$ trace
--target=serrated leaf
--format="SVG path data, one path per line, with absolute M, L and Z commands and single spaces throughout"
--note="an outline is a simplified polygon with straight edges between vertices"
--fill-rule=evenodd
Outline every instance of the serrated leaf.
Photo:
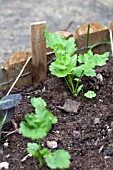
M 28 153 L 32 155 L 33 156 L 38 158 L 38 152 L 40 149 L 40 145 L 39 145 L 36 143 L 28 143 L 27 145 L 27 149 Z
M 56 162 L 52 153 L 51 153 L 47 155 L 46 154 L 45 161 L 46 163 L 49 168 L 53 169 L 57 169 L 57 167 Z
M 36 114 L 27 114 L 25 117 L 27 122 L 21 122 L 20 125 L 20 131 L 22 132 L 23 136 L 28 137 L 34 139 L 40 139 L 46 136 L 50 129 L 51 129 L 53 123 L 54 125 L 57 121 L 57 118 L 54 116 L 53 116 L 51 112 L 45 112 L 45 114 L 41 113 L 43 114 L 34 115 Z
M 55 52 L 56 60 L 56 62 L 51 63 L 50 67 L 49 68 L 51 72 L 51 74 L 55 75 L 59 77 L 65 77 L 69 74 L 72 74 L 74 69 L 75 69 L 76 64 L 77 60 L 77 55 L 72 56 L 76 50 L 77 49 L 75 43 L 74 44 L 74 40 L 75 42 L 74 37 L 72 37 L 67 40 L 61 37 L 63 36 L 56 34 L 50 34 L 47 30 L 45 35 L 47 39 L 50 44 L 48 42 L 48 45 L 50 45 L 52 40 L 53 40 L 53 44 L 55 45 L 51 46 L 53 45 L 49 46 L 52 47 Z M 56 45 L 55 43 L 56 41 Z
M 77 49 L 76 47 L 74 38 L 72 37 L 67 40 L 63 39 L 59 36 L 55 34 L 53 35 L 48 32 L 46 38 L 47 36 L 48 43 L 52 44 L 53 42 L 53 49 L 55 52 L 56 58 L 56 62 L 52 63 L 51 64 L 49 68 L 52 74 L 58 77 L 66 77 L 65 79 L 67 84 L 69 88 L 73 94 L 74 95 L 75 86 L 76 86 L 73 82 L 75 76 L 81 80 L 81 79 L 84 75 L 87 76 L 92 76 L 90 77 L 96 76 L 96 72 L 95 67 L 97 66 L 101 66 L 105 65 L 107 60 L 108 60 L 109 52 L 103 53 L 105 54 L 99 55 L 97 54 L 93 55 L 93 51 L 92 53 L 91 49 L 89 50 L 83 55 L 80 54 L 77 59 L 77 55 L 74 55 L 74 54 Z M 78 88 L 78 92 L 76 90 L 76 94 L 79 93 L 81 89 L 81 88 L 82 87 Z M 76 64 L 77 62 L 79 62 L 77 67 Z M 71 80 L 70 78 L 71 76 Z
M 82 73 L 85 69 L 85 65 L 83 64 L 77 67 L 76 68 L 74 72 L 74 74 L 78 77 L 80 77 Z M 84 74 L 83 73 L 83 75 L 84 75 Z
M 77 61 L 77 55 L 76 54 L 72 56 L 69 63 L 67 67 L 68 69 L 68 73 L 69 71 L 68 75 L 69 73 L 70 75 L 71 71 L 75 70 L 75 68 Z
M 105 52 L 104 54 L 100 55 L 96 54 L 94 55 L 95 61 L 95 65 L 100 66 L 101 66 L 105 65 L 107 60 L 108 60 L 109 54 L 109 52 Z
M 87 68 L 89 69 L 85 69 L 84 74 L 84 75 L 93 77 L 96 76 L 96 71 L 93 69 Z
M 61 48 L 62 48 L 66 46 L 66 40 L 64 39 L 65 38 L 60 35 L 61 34 L 55 33 L 52 34 L 48 32 L 50 31 L 46 30 L 45 31 L 45 36 L 48 41 L 47 40 L 47 44 L 54 50 L 57 50 L 60 44 Z
M 84 94 L 84 96 L 91 99 L 95 97 L 96 97 L 96 93 L 93 91 L 89 90 L 88 92 Z
M 46 107 L 46 103 L 41 97 L 37 98 L 35 97 L 31 99 L 31 103 L 34 108 L 38 108 L 41 109 L 45 107 Z
M 69 52 L 70 56 L 73 55 L 76 50 L 77 50 L 76 45 L 74 42 L 75 42 L 75 41 L 74 37 L 69 38 L 66 42 L 66 45 L 65 50 Z
M 63 46 L 64 48 L 66 45 L 66 41 L 64 37 L 57 33 L 54 33 L 52 34 L 57 45 L 58 44 L 59 44 Z
M 52 63 L 49 67 L 49 71 L 50 70 L 52 75 L 54 75 L 58 77 L 66 77 L 68 73 L 68 70 L 66 69 L 61 69 Z
M 28 126 L 30 125 L 25 122 L 21 122 L 20 124 L 20 128 L 19 129 L 22 133 L 23 136 L 26 137 L 30 138 L 34 140 L 36 139 L 40 139 L 46 136 L 47 134 L 47 132 L 45 131 L 42 130 L 44 129 L 38 128 L 36 130 L 36 128 L 32 126 Z
M 70 164 L 70 160 L 71 156 L 70 155 L 67 151 L 63 150 L 56 150 L 54 154 L 50 154 L 46 156 L 45 160 L 49 168 L 55 169 L 60 168 L 58 169 L 69 168 Z
M 50 112 L 46 109 L 46 103 L 41 100 L 41 98 L 34 98 L 32 101 L 33 105 L 36 107 L 35 112 L 36 110 L 36 114 L 32 113 L 30 114 L 26 114 L 25 117 L 26 122 L 24 121 L 23 120 L 20 124 L 20 131 L 22 132 L 23 136 L 28 137 L 34 139 L 40 139 L 46 136 L 50 129 L 51 129 L 53 123 L 54 125 L 57 121 L 57 118 Z M 38 102 L 38 106 L 37 104 Z M 40 100 L 37 100 L 38 99 Z
M 81 54 L 79 54 L 78 58 L 78 62 L 82 64 L 83 62 L 84 64 L 84 56 Z

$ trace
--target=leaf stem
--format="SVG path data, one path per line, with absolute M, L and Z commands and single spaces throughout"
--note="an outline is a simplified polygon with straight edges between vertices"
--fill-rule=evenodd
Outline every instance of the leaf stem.
M 39 164 L 39 168 L 42 168 L 44 164 L 43 158 L 41 154 L 40 155 L 41 147 L 41 143 L 39 138 L 38 143 L 39 147 L 40 146 L 38 154 Z
M 72 88 L 70 87 L 70 83 L 69 85 L 67 78 L 66 80 L 66 77 L 64 77 L 65 80 L 67 85 L 68 85 L 69 88 L 72 94 L 73 94 Z
M 73 75 L 69 75 L 69 79 L 68 79 L 71 86 L 71 88 L 74 95 L 74 88 L 73 79 Z
M 77 81 L 74 94 L 75 94 L 75 96 L 79 95 L 77 93 L 78 86 L 84 73 L 84 69 L 81 73 L 81 74 L 78 81 Z

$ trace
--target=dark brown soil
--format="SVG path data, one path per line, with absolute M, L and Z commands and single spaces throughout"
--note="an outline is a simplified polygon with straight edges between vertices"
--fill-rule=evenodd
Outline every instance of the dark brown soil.
M 86 98 L 81 94 L 76 98 L 73 97 L 66 85 L 64 79 L 59 79 L 53 76 L 48 73 L 47 79 L 42 83 L 36 87 L 29 87 L 15 88 L 11 93 L 20 93 L 23 97 L 22 101 L 16 108 L 14 119 L 19 126 L 20 121 L 24 119 L 25 113 L 29 113 L 33 111 L 33 109 L 30 103 L 30 98 L 35 97 L 41 96 L 47 103 L 47 107 L 58 119 L 58 123 L 55 124 L 50 132 L 47 137 L 42 140 L 42 144 L 45 148 L 47 145 L 47 140 L 55 140 L 58 144 L 58 148 L 62 148 L 68 150 L 71 155 L 71 163 L 70 170 L 113 170 L 113 61 L 112 56 L 105 67 L 97 68 L 97 72 L 102 74 L 103 78 L 103 83 L 95 78 L 83 78 L 84 86 L 84 92 L 88 89 L 94 89 L 97 94 L 96 98 L 90 100 Z M 27 155 L 26 146 L 27 142 L 31 140 L 23 137 L 17 133 L 15 133 L 7 137 L 0 142 L 0 149 L 4 151 L 0 155 L 0 162 L 6 161 L 9 162 L 10 170 L 21 170 L 19 169 L 28 170 L 35 170 L 39 169 L 37 166 L 38 160 L 31 157 L 22 162 L 20 161 Z M 75 100 L 82 103 L 77 113 L 67 113 L 62 110 L 60 110 L 58 106 L 63 106 L 66 100 L 66 99 L 70 99 Z M 12 131 L 13 129 L 12 125 L 9 121 L 4 127 L 3 130 L 8 131 Z M 4 143 L 7 141 L 9 145 L 5 148 Z M 1 92 L 1 97 L 7 93 L 4 90 L 3 95 Z M 49 169 L 45 166 L 43 170 Z

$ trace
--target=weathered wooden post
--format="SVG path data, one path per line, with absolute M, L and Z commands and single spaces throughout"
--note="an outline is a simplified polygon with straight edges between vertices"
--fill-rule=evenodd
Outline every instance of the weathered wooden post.
M 46 21 L 41 21 L 43 22 L 39 22 L 31 23 L 31 35 L 32 51 L 32 78 L 33 84 L 37 84 L 46 78 L 47 65 L 46 50 L 46 40 L 44 36 L 46 25 Z

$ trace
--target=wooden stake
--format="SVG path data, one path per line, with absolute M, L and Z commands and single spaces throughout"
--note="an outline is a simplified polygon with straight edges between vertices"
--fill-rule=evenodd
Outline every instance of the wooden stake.
M 46 40 L 44 36 L 46 25 L 46 21 L 41 21 L 43 22 L 39 22 L 31 23 L 31 35 L 32 51 L 32 78 L 33 84 L 37 84 L 46 78 L 47 65 L 46 50 Z

